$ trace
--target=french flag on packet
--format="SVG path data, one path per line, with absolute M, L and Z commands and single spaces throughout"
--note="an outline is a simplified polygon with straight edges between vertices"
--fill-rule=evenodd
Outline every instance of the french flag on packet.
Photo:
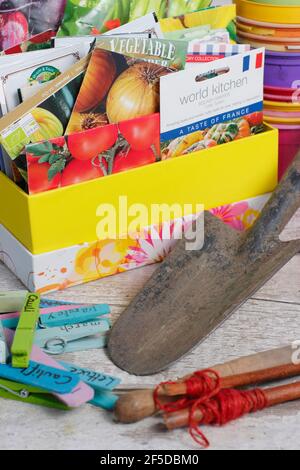
M 251 68 L 259 69 L 263 67 L 264 65 L 264 53 L 260 51 L 256 54 L 245 56 L 243 60 L 243 72 L 248 72 Z

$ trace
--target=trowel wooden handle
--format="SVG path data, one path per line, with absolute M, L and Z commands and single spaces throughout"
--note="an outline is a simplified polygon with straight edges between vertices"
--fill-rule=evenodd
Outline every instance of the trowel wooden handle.
M 213 366 L 211 369 L 216 370 L 223 379 L 233 377 L 233 384 L 226 379 L 226 386 L 235 387 L 258 382 L 267 381 L 269 376 L 272 381 L 274 378 L 274 369 L 276 369 L 275 377 L 281 378 L 297 374 L 299 373 L 299 366 L 294 366 L 293 361 L 293 354 L 295 351 L 290 347 L 277 349 L 271 350 L 237 359 L 226 363 Z M 116 405 L 115 411 L 115 415 L 118 421 L 124 423 L 131 423 L 139 421 L 154 414 L 157 411 L 154 402 L 152 390 L 136 390 L 120 397 Z M 160 397 L 167 401 L 172 401 L 174 398 L 166 397 Z M 272 370 L 271 375 L 261 372 L 266 370 Z M 188 377 L 189 376 L 179 379 L 179 383 Z M 237 381 L 237 376 L 245 375 Z M 251 374 L 250 383 L 247 374 Z M 255 372 L 255 377 L 252 376 Z
M 289 168 L 281 181 L 275 190 L 270 200 L 265 207 L 260 217 L 250 233 L 249 239 L 253 245 L 253 238 L 256 238 L 255 246 L 259 245 L 262 250 L 268 248 L 270 239 L 278 240 L 278 238 L 289 222 L 300 208 L 300 151 Z M 298 238 L 300 239 L 300 233 Z

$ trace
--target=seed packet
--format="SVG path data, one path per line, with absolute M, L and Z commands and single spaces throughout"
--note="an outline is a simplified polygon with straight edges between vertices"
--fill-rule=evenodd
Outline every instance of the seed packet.
M 53 30 L 48 30 L 37 35 L 33 36 L 29 39 L 17 45 L 3 51 L 0 55 L 8 55 L 13 54 L 33 51 L 43 49 L 48 49 L 53 47 L 53 43 L 52 39 L 56 34 Z
M 70 118 L 72 110 L 83 80 L 84 75 L 88 65 L 90 57 L 89 56 L 82 59 L 65 72 L 45 86 L 40 92 L 20 105 L 0 120 L 0 141 L 10 161 L 12 170 L 13 179 L 24 189 L 26 189 L 27 175 L 27 167 L 25 153 L 24 155 L 25 146 L 31 142 L 36 142 L 46 139 L 61 137 L 64 133 Z
M 185 67 L 186 58 L 188 50 L 188 42 L 157 39 L 153 39 L 130 36 L 102 36 L 97 39 L 96 48 L 124 54 L 130 57 L 141 59 L 145 57 L 148 62 L 156 63 L 177 70 L 183 70 Z
M 161 65 L 130 57 L 125 55 L 96 48 L 93 53 L 78 96 L 66 133 L 68 134 L 88 128 L 87 124 L 91 127 L 97 127 L 99 122 L 115 123 L 159 112 L 160 103 L 159 96 L 159 78 L 173 71 Z
M 121 26 L 111 31 L 107 31 L 104 35 L 114 36 L 117 35 L 131 35 L 138 36 L 146 34 L 150 38 L 159 38 L 163 39 L 163 35 L 158 21 L 156 17 L 153 13 L 151 13 L 127 24 Z M 100 35 L 96 33 L 92 35 L 78 36 L 56 36 L 54 40 L 54 47 L 60 47 L 68 45 L 80 43 L 84 43 L 87 51 L 90 51 L 93 44 L 95 40 Z
M 90 23 L 79 22 L 74 25 L 72 22 L 72 14 L 76 15 L 76 6 L 72 11 L 70 16 L 68 13 L 68 7 L 67 7 L 63 23 L 57 34 L 57 38 L 72 36 L 74 37 L 79 36 L 86 36 L 91 35 L 93 36 L 101 34 L 120 33 L 128 33 L 144 31 L 152 32 L 152 34 L 157 33 L 158 37 L 162 37 L 162 35 L 157 17 L 152 10 L 147 14 L 132 21 L 127 20 L 126 22 L 116 21 L 110 23 L 109 27 L 101 27 L 102 23 L 98 23 L 97 19 L 101 12 L 95 12 L 95 14 L 89 18 Z M 69 20 L 65 21 L 69 17 L 71 24 L 69 28 Z M 112 2 L 117 4 L 119 2 Z M 128 0 L 124 0 L 125 3 Z M 109 5 L 110 0 L 108 0 Z
M 256 134 L 263 131 L 263 91 L 264 69 L 264 48 L 218 60 L 213 63 L 203 63 L 194 68 L 161 78 L 161 141 L 163 145 L 163 158 L 165 159 L 187 154 L 212 147 Z
M 190 41 L 195 40 L 205 42 L 215 42 L 230 43 L 230 37 L 229 32 L 225 29 L 213 29 L 208 25 L 198 27 L 194 28 L 183 29 L 164 33 L 164 38 L 171 40 L 177 40 Z
M 160 20 L 160 24 L 163 32 L 163 34 L 175 31 L 200 27 L 209 25 L 210 29 L 214 30 L 221 29 L 225 29 L 229 32 L 231 40 L 235 42 L 237 40 L 235 19 L 236 19 L 236 5 L 225 5 L 223 6 L 210 8 L 179 16 L 170 17 Z
M 28 187 L 29 195 L 71 185 L 125 171 L 138 167 L 154 163 L 160 160 L 160 121 L 159 114 L 147 116 L 123 122 L 118 125 L 114 124 L 94 128 L 57 139 L 26 145 L 26 152 L 28 167 Z
M 192 67 L 199 66 L 199 64 L 204 63 L 212 62 L 226 57 L 233 56 L 239 54 L 244 53 L 251 50 L 251 46 L 249 45 L 214 43 L 204 43 L 197 41 L 193 41 L 189 43 L 189 47 L 188 54 L 186 60 L 186 65 L 185 70 L 186 70 Z
M 93 50 L 97 40 L 100 36 L 102 37 L 105 35 L 95 36 L 80 36 L 72 37 L 74 36 L 54 38 L 54 48 L 63 47 L 79 44 L 84 45 L 87 54 Z M 126 37 L 134 37 L 150 39 L 152 38 L 152 34 L 147 32 L 140 32 L 124 35 L 119 36 Z M 118 34 L 111 34 L 110 37 L 118 37 Z
M 5 50 L 21 43 L 27 40 L 31 37 L 42 32 L 50 29 L 56 32 L 61 21 L 63 14 L 66 0 L 29 0 L 26 2 L 23 0 L 5 0 L 0 2 L 0 21 L 1 25 L 0 34 L 0 50 Z
M 170 1 L 164 0 L 82 0 L 67 0 L 65 14 L 58 34 L 61 36 L 71 36 L 93 34 L 93 32 L 102 33 L 113 29 L 132 21 L 136 20 L 149 13 L 155 13 L 158 18 L 163 18 L 181 15 L 199 10 L 217 4 L 229 3 L 225 0 L 174 0 Z
M 51 49 L 47 51 L 35 51 L 22 54 L 25 58 L 22 66 L 18 63 L 6 70 L 4 74 L 0 74 L 0 96 L 4 96 L 4 102 L 1 102 L 2 111 L 4 115 L 16 108 L 21 102 L 18 90 L 36 85 L 41 87 L 58 76 L 63 72 L 67 71 L 74 64 L 84 57 L 85 51 L 81 45 L 77 46 L 70 46 L 66 48 L 55 49 Z

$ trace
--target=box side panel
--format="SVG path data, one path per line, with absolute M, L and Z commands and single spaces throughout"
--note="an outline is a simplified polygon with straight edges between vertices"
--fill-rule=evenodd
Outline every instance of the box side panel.
M 0 223 L 5 227 L 25 246 L 31 251 L 33 250 L 30 221 L 29 212 L 29 197 L 8 178 L 0 171 Z
M 140 216 L 141 226 L 148 226 L 160 222 L 161 214 L 151 217 L 151 204 L 166 204 L 170 206 L 174 204 L 192 204 L 195 210 L 197 204 L 203 204 L 208 209 L 239 200 L 245 200 L 274 190 L 278 180 L 278 130 L 270 130 L 262 134 L 243 139 L 200 152 L 184 156 L 84 183 L 30 197 L 30 214 L 32 237 L 32 252 L 36 254 L 51 251 L 81 243 L 91 242 L 98 238 L 105 238 L 106 234 L 99 226 L 99 221 L 103 219 L 103 204 L 109 204 L 116 215 L 118 232 L 122 234 L 127 233 L 126 226 L 119 223 L 120 214 L 126 217 L 127 207 L 136 204 L 142 204 L 147 208 Z M 120 204 L 120 199 L 123 195 L 127 198 L 124 204 Z M 167 213 L 161 220 L 169 220 L 171 215 Z
M 0 259 L 21 281 L 30 291 L 35 291 L 35 279 L 36 275 L 34 272 L 33 264 L 34 258 L 30 252 L 17 240 L 10 233 L 3 225 L 0 225 Z
M 171 222 L 166 222 L 160 225 L 144 229 L 140 234 L 120 240 L 103 240 L 74 246 L 53 252 L 33 256 L 12 237 L 5 229 L 0 227 L 0 232 L 2 259 L 27 286 L 31 290 L 36 290 L 43 293 L 60 290 L 76 285 L 124 272 L 161 261 L 170 253 L 176 243 L 176 238 L 180 237 L 184 228 L 189 228 L 194 216 Z M 211 211 L 213 214 L 235 229 L 241 231 L 248 229 L 258 217 L 263 207 L 271 195 L 267 194 L 250 200 L 220 207 Z

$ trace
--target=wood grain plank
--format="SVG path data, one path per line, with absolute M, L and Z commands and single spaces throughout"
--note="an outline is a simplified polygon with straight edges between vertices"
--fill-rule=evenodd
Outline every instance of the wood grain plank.
M 142 378 L 133 377 L 119 370 L 111 363 L 104 350 L 87 351 L 61 356 L 71 362 L 119 376 L 125 384 L 154 384 L 160 381 L 181 376 L 186 373 L 240 356 L 271 348 L 282 346 L 300 338 L 300 291 L 299 278 L 300 256 L 298 255 L 256 295 L 256 299 L 251 299 L 205 341 L 187 356 L 163 373 L 152 377 Z M 10 401 L 0 400 L 0 449 L 91 449 L 106 450 L 120 449 L 165 450 L 198 449 L 190 439 L 185 429 L 170 433 L 162 431 L 157 418 L 152 418 L 141 423 L 128 426 L 113 423 L 111 414 L 89 406 L 67 413 L 35 407 Z M 211 441 L 212 449 L 299 449 L 300 416 L 299 403 L 293 403 L 262 412 L 255 416 L 250 416 L 230 425 L 224 429 L 209 428 L 205 430 Z M 153 266 L 76 287 L 50 296 L 54 298 L 83 302 L 107 302 L 112 305 L 113 317 L 117 318 L 129 301 L 142 287 L 156 267 Z M 21 283 L 0 263 L 0 290 L 22 288 Z M 29 432 L 24 432 L 24 422 Z

